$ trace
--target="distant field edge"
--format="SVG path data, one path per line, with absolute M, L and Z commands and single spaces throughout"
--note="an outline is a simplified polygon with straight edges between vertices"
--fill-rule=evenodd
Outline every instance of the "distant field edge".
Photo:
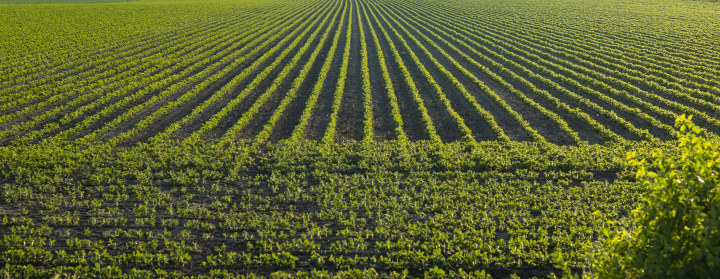
M 0 0 L 0 4 L 94 4 L 107 3 L 128 2 L 136 2 L 140 0 Z

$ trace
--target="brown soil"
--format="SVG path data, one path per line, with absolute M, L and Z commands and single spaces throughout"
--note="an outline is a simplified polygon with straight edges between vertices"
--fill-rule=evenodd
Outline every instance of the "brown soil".
M 364 100 L 362 84 L 361 55 L 361 48 L 358 24 L 353 24 L 352 29 L 350 55 L 347 73 L 348 77 L 345 85 L 337 120 L 335 138 L 336 141 L 353 140 L 362 140 L 364 131 Z
M 385 82 L 383 78 L 376 46 L 368 26 L 364 24 L 364 29 L 368 54 L 368 61 L 369 75 L 372 93 L 373 107 L 373 126 L 374 140 L 378 141 L 391 140 L 396 139 L 395 128 L 395 122 L 392 115 L 392 108 L 390 104 L 390 99 L 385 88 Z
M 340 36 L 336 53 L 323 86 L 316 102 L 315 106 L 312 110 L 311 115 L 305 127 L 303 138 L 316 141 L 321 140 L 328 127 L 333 104 L 335 98 L 334 94 L 336 90 L 342 64 L 344 47 L 346 43 L 345 34 L 344 30 Z

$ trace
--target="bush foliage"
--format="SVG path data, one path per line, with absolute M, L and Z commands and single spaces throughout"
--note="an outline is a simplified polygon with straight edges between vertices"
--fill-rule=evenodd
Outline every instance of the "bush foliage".
M 703 136 L 704 131 L 692 123 L 690 117 L 682 116 L 676 120 L 676 126 L 679 130 L 678 148 L 682 150 L 681 160 L 672 159 L 658 150 L 652 155 L 654 171 L 650 171 L 644 167 L 645 160 L 631 162 L 638 165 L 637 178 L 649 192 L 640 202 L 638 207 L 630 216 L 634 224 L 633 228 L 612 233 L 605 230 L 606 238 L 603 243 L 604 248 L 596 250 L 590 255 L 594 258 L 595 274 L 600 278 L 720 278 L 720 206 L 720 154 L 717 143 L 712 143 Z M 628 156 L 632 159 L 636 155 L 631 152 Z

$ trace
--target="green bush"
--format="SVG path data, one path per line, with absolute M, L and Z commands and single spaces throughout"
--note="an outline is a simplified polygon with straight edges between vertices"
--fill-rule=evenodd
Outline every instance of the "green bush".
M 682 158 L 672 158 L 657 150 L 653 153 L 653 172 L 646 170 L 644 161 L 631 161 L 638 167 L 637 178 L 649 192 L 639 203 L 639 207 L 631 213 L 632 228 L 613 232 L 605 231 L 605 237 L 600 248 L 588 253 L 591 259 L 594 277 L 603 278 L 720 278 L 720 185 L 720 154 L 717 144 L 703 137 L 703 130 L 691 123 L 691 116 L 687 118 L 683 115 L 675 121 L 678 129 L 678 147 L 682 152 Z M 631 153 L 627 155 L 631 160 L 635 155 Z

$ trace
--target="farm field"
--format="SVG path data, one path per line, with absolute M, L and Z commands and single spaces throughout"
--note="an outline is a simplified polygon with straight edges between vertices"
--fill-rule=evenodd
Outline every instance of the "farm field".
M 636 152 L 639 159 L 648 158 L 655 148 L 677 157 L 675 119 L 685 113 L 716 142 L 720 125 L 720 4 L 700 1 L 500 0 L 330 0 L 32 1 L 0 0 L 0 186 L 3 194 L 0 200 L 0 276 L 11 278 L 95 277 L 114 278 L 213 278 L 305 276 L 314 277 L 443 277 L 544 278 L 561 274 L 563 265 L 580 275 L 587 266 L 584 245 L 598 241 L 610 223 L 624 224 L 644 192 L 625 153 Z

